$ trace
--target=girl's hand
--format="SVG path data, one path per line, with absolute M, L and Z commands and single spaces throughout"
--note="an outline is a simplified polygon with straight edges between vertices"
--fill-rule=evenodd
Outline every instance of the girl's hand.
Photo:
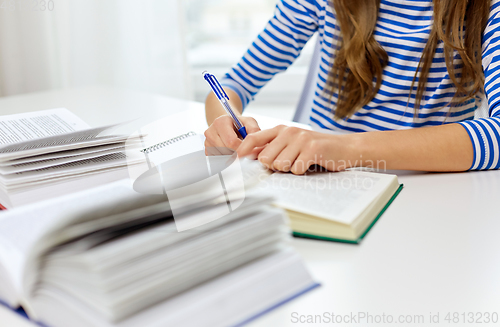
M 206 138 L 205 143 L 205 151 L 206 155 L 213 155 L 230 154 L 231 150 L 235 150 L 243 143 L 234 127 L 232 119 L 226 115 L 222 115 L 214 120 L 210 127 L 206 130 L 204 134 Z M 250 117 L 239 117 L 240 121 L 244 125 L 248 135 L 260 131 L 260 129 L 255 119 Z
M 258 132 L 247 136 L 243 141 L 237 150 L 238 156 L 242 157 L 256 154 L 259 161 L 269 169 L 286 172 L 290 171 L 295 174 L 304 174 L 310 166 L 317 164 L 331 171 L 337 171 L 347 169 L 346 164 L 348 143 L 345 137 L 348 135 L 332 135 L 281 125 L 271 129 Z

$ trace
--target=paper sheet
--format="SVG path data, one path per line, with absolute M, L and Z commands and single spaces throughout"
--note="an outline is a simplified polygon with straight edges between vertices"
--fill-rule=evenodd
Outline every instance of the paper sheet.
M 170 160 L 176 158 L 198 151 L 204 151 L 203 140 L 200 135 L 194 134 L 168 145 L 145 154 L 147 162 L 151 166 L 157 166 Z
M 102 152 L 108 150 L 120 148 L 124 148 L 124 142 L 117 142 L 115 143 L 87 147 L 79 149 L 61 151 L 53 153 L 44 154 L 6 161 L 4 162 L 0 162 L 0 167 L 6 167 L 21 164 L 27 163 L 31 163 L 48 160 L 63 158 L 68 158 L 82 156 L 89 154 Z M 133 142 L 129 142 L 130 145 L 134 145 L 135 141 Z
M 8 188 L 10 185 L 21 184 L 28 182 L 65 176 L 69 176 L 84 172 L 97 171 L 95 170 L 108 169 L 114 167 L 122 167 L 127 164 L 133 164 L 126 161 L 126 156 L 122 153 L 115 153 L 96 158 L 88 159 L 77 162 L 73 162 L 54 167 L 50 167 L 36 170 L 6 175 L 0 175 L 0 181 Z
M 128 181 L 120 181 L 102 186 L 96 188 L 38 203 L 9 210 L 4 213 L 0 213 L 0 260 L 12 278 L 18 293 L 22 293 L 22 279 L 25 262 L 32 247 L 47 231 L 55 225 L 64 223 L 92 208 L 106 207 L 107 203 L 115 203 L 121 199 L 125 201 L 137 197 L 137 193 L 133 191 Z
M 0 166 L 0 172 L 2 175 L 6 175 L 36 170 L 52 167 L 56 168 L 57 167 L 62 165 L 72 163 L 76 163 L 85 160 L 102 157 L 108 155 L 118 153 L 123 153 L 126 147 L 122 146 L 123 147 L 119 147 L 102 151 L 88 153 L 82 155 L 50 159 L 39 161 L 13 165 L 9 166 Z
M 19 114 L 0 116 L 0 145 L 16 143 L 41 138 L 79 131 L 90 127 L 85 122 L 65 108 L 60 108 Z
M 350 224 L 373 202 L 394 179 L 393 175 L 369 173 L 360 171 L 346 171 L 333 173 L 320 173 L 300 176 L 287 173 L 276 173 L 260 183 L 254 192 L 273 195 L 276 199 L 276 204 L 283 208 L 346 224 Z

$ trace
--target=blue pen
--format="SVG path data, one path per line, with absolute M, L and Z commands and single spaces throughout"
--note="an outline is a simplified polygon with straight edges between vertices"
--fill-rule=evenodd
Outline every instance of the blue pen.
M 208 83 L 224 108 L 228 115 L 232 118 L 234 125 L 239 133 L 243 139 L 248 135 L 245 128 L 234 113 L 228 101 L 229 98 L 215 76 L 206 71 L 205 70 L 202 74 L 204 78 Z

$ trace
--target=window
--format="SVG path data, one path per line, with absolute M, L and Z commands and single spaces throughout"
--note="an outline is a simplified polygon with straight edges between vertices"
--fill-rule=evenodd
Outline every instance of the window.
M 273 14 L 276 0 L 187 0 L 185 10 L 187 18 L 187 36 L 188 60 L 190 67 L 193 87 L 196 100 L 203 101 L 209 91 L 208 87 L 201 77 L 201 72 L 207 70 L 219 77 L 223 76 L 241 57 L 251 43 L 262 30 Z M 309 42 L 296 62 L 284 73 L 277 76 L 256 96 L 256 100 L 248 107 L 249 111 L 262 113 L 283 118 L 291 118 L 302 89 L 307 72 L 309 60 L 314 48 L 314 42 Z

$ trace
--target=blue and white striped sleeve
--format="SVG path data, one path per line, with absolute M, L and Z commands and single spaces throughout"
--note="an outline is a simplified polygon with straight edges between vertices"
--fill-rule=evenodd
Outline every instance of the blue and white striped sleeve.
M 491 7 L 489 19 L 483 37 L 482 44 L 482 63 L 485 76 L 485 91 L 487 96 L 489 109 L 489 118 L 485 118 L 465 121 L 460 123 L 467 131 L 472 141 L 474 152 L 474 158 L 470 170 L 500 169 L 500 1 L 494 1 Z
M 287 69 L 299 55 L 304 46 L 318 28 L 318 15 L 321 7 L 313 0 L 282 0 L 277 4 L 274 15 L 241 59 L 224 77 L 221 81 L 222 85 L 236 92 L 240 96 L 244 109 L 258 92 L 274 75 Z

